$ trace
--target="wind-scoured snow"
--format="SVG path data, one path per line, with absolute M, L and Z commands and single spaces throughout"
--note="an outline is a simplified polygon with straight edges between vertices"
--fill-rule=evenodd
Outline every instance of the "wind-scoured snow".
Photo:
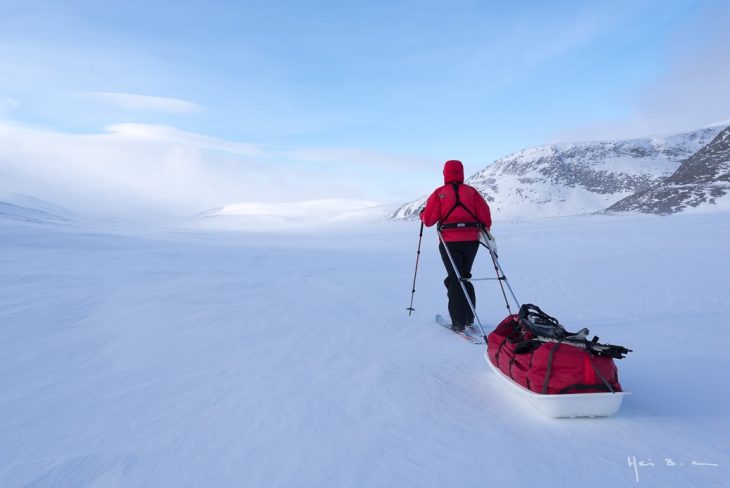
M 5 192 L 0 192 L 0 220 L 12 220 L 59 225 L 66 225 L 77 219 L 71 212 L 64 208 L 49 202 L 31 196 Z
M 276 235 L 224 232 L 110 233 L 0 219 L 0 487 L 162 486 L 269 487 L 421 487 L 548 486 L 608 488 L 638 486 L 663 488 L 728 486 L 730 401 L 725 388 L 730 361 L 723 335 L 730 276 L 728 213 L 702 215 L 570 217 L 509 224 L 497 219 L 494 226 L 502 264 L 520 301 L 535 303 L 573 329 L 588 327 L 604 341 L 624 345 L 635 351 L 618 363 L 623 388 L 632 392 L 614 418 L 557 420 L 542 416 L 515 396 L 484 363 L 482 347 L 469 344 L 433 322 L 434 314 L 446 312 L 444 273 L 432 228 L 423 237 L 413 316 L 407 316 L 418 238 L 418 223 L 400 222 L 326 228 L 317 232 Z M 478 313 L 488 329 L 507 314 L 495 283 L 478 282 Z M 493 272 L 483 251 L 475 263 L 475 277 Z

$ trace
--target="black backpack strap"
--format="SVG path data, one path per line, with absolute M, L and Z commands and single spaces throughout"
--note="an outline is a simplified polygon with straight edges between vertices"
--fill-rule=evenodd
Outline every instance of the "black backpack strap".
M 554 355 L 556 351 L 560 346 L 560 343 L 556 343 L 550 350 L 548 356 L 546 371 L 542 391 L 542 393 L 545 394 L 547 393 L 551 377 L 552 368 Z
M 523 354 L 530 353 L 534 351 L 540 347 L 543 343 L 541 341 L 533 339 L 526 339 L 521 341 L 516 344 L 514 350 L 514 354 Z
M 549 337 L 561 340 L 566 338 L 569 334 L 562 326 L 557 319 L 548 315 L 535 305 L 531 304 L 523 304 L 520 308 L 518 315 L 521 326 L 538 337 Z
M 455 203 L 452 207 L 440 221 L 439 230 L 457 227 L 461 228 L 466 227 L 481 227 L 481 224 L 478 219 L 470 209 L 460 201 L 459 192 L 460 183 L 451 183 L 455 194 Z M 457 207 L 463 208 L 475 221 L 471 223 L 452 223 L 444 224 L 440 222 L 445 222 Z
M 560 343 L 583 349 L 595 356 L 603 356 L 621 360 L 632 350 L 622 346 L 598 343 L 599 338 L 594 336 L 592 340 L 587 340 L 588 329 L 582 329 L 580 334 L 574 334 L 567 332 L 557 319 L 548 315 L 537 306 L 532 304 L 522 304 L 518 314 L 519 325 L 523 331 L 529 332 L 534 339 L 543 342 Z
M 559 325 L 558 320 L 550 316 L 541 310 L 538 306 L 531 304 L 523 304 L 520 308 L 518 314 L 520 319 L 526 319 L 529 317 L 534 317 L 539 318 L 543 322 L 552 324 Z
M 482 223 L 476 222 L 454 222 L 452 223 L 442 224 L 438 226 L 439 230 L 443 230 L 453 228 L 475 228 L 480 229 L 484 227 Z

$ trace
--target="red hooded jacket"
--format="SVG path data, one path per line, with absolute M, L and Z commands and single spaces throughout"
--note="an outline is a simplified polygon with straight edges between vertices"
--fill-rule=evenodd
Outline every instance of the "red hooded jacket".
M 463 164 L 457 160 L 450 160 L 445 163 L 443 172 L 445 185 L 436 189 L 427 200 L 426 206 L 420 217 L 423 223 L 428 227 L 432 226 L 437 223 L 443 224 L 448 223 L 468 223 L 475 222 L 475 218 L 489 230 L 492 224 L 490 209 L 487 203 L 477 190 L 470 186 L 464 184 Z M 472 227 L 465 228 L 451 228 L 442 230 L 442 234 L 445 241 L 475 241 L 479 239 L 479 229 Z M 454 190 L 454 183 L 458 183 L 457 187 L 459 200 L 469 211 L 460 206 L 456 206 L 456 196 Z

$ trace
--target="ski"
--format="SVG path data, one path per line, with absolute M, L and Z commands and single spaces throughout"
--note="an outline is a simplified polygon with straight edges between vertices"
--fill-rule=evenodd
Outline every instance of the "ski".
M 463 338 L 464 339 L 473 344 L 485 344 L 483 339 L 478 332 L 474 331 L 472 327 L 468 327 L 463 331 L 454 331 L 451 327 L 451 323 L 447 321 L 444 317 L 439 314 L 435 317 L 436 323 L 440 325 Z

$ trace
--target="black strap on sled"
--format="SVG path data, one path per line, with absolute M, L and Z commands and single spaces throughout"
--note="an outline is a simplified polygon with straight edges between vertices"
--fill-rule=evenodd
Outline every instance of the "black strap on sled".
M 612 387 L 608 388 L 606 384 L 595 383 L 597 384 L 584 384 L 578 383 L 566 387 L 559 391 L 558 394 L 589 392 L 593 392 L 597 390 L 611 393 L 615 393 L 615 391 Z
M 455 203 L 452 207 L 441 220 L 437 229 L 442 230 L 454 228 L 483 228 L 483 225 L 470 209 L 460 201 L 459 192 L 460 183 L 451 183 L 455 194 Z M 444 223 L 458 206 L 462 208 L 474 219 L 474 222 Z
M 547 393 L 550 380 L 554 354 L 559 347 L 561 343 L 556 343 L 550 350 L 548 356 L 547 368 L 546 371 L 542 391 L 543 395 Z
M 517 343 L 522 341 L 522 332 L 518 321 L 514 320 L 510 322 L 512 322 L 512 332 L 503 339 L 500 344 L 497 350 L 495 357 L 495 361 L 499 364 L 499 357 L 502 350 L 504 346 L 508 341 L 512 343 Z
M 595 335 L 590 341 L 586 337 L 588 330 L 584 328 L 584 334 L 576 334 L 568 332 L 555 318 L 548 315 L 535 305 L 531 304 L 523 304 L 519 312 L 519 323 L 523 330 L 528 332 L 534 337 L 533 341 L 538 341 L 544 343 L 553 343 L 564 344 L 583 349 L 593 355 L 609 357 L 616 359 L 623 359 L 631 350 L 625 347 L 611 344 L 602 344 L 598 342 L 599 338 Z M 525 352 L 529 352 L 534 345 L 528 340 L 519 348 Z
M 533 339 L 528 339 L 520 341 L 516 344 L 514 350 L 514 354 L 526 354 L 531 353 L 538 349 L 543 343 L 539 340 Z
M 579 339 L 569 337 L 564 339 L 557 339 L 546 337 L 535 337 L 534 341 L 538 341 L 542 343 L 552 343 L 563 344 L 585 350 L 596 356 L 601 356 L 610 357 L 616 359 L 623 359 L 632 350 L 622 346 L 607 344 L 601 344 L 596 341 L 591 340 Z
M 569 334 L 557 319 L 543 312 L 538 306 L 531 304 L 523 304 L 518 312 L 520 324 L 534 335 L 541 337 L 546 337 L 561 340 L 566 338 Z
M 615 389 L 596 366 L 592 354 L 588 354 L 588 359 L 593 370 L 593 371 L 602 383 L 588 384 L 574 384 L 564 388 L 558 392 L 560 394 L 564 394 L 573 391 L 604 390 L 611 393 L 616 393 Z
M 592 354 L 588 354 L 588 358 L 592 368 L 594 372 L 608 389 L 611 393 L 615 393 L 613 386 L 607 380 L 601 372 L 596 366 L 593 359 Z

